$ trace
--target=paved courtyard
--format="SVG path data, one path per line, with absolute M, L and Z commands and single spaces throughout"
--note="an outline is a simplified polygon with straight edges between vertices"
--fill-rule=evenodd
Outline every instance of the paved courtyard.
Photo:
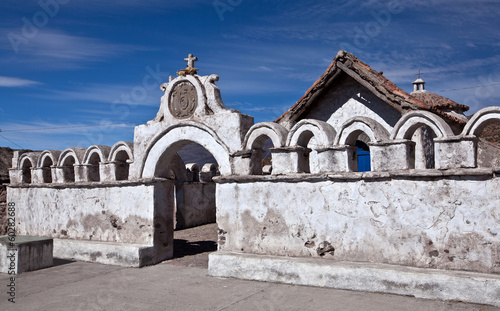
M 487 311 L 500 310 L 494 307 L 454 302 L 446 302 L 427 300 L 401 296 L 279 284 L 209 277 L 207 273 L 208 253 L 215 250 L 216 226 L 212 224 L 193 229 L 176 231 L 176 258 L 154 266 L 136 269 L 90 263 L 55 260 L 55 266 L 49 268 L 16 275 L 16 304 L 8 302 L 7 290 L 0 291 L 0 311 L 24 310 L 78 311 L 83 310 L 211 310 L 319 310 L 430 310 L 434 311 L 449 310 L 478 310 Z M 0 274 L 0 283 L 5 290 L 9 282 L 9 275 Z

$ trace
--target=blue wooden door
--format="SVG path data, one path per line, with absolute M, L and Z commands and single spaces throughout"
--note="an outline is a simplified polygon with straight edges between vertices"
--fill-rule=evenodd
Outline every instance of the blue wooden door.
M 362 172 L 371 171 L 371 164 L 369 147 L 364 143 L 360 141 L 356 141 L 357 152 L 358 172 Z

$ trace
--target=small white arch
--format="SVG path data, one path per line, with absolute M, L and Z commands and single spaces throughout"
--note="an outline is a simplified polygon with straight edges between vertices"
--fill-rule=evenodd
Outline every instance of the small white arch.
M 130 163 L 132 163 L 134 158 L 133 155 L 133 142 L 128 142 L 121 141 L 114 144 L 109 153 L 108 162 L 113 164 L 114 170 L 110 173 L 114 174 L 116 180 L 128 180 L 129 178 Z
M 306 147 L 310 139 L 314 137 L 317 145 L 321 147 L 325 147 L 332 146 L 336 135 L 336 132 L 333 127 L 329 124 L 323 121 L 316 120 L 310 119 L 303 119 L 296 124 L 290 131 L 287 138 L 287 146 L 299 146 Z
M 41 152 L 27 152 L 29 153 L 24 153 L 19 156 L 18 161 L 18 167 L 21 168 L 26 167 L 25 161 L 29 161 L 30 165 L 30 167 L 35 168 L 38 162 Z
M 371 142 L 378 142 L 386 140 L 389 138 L 389 133 L 383 125 L 376 121 L 370 118 L 366 117 L 354 117 L 345 122 L 341 127 L 341 129 L 335 140 L 335 145 L 354 145 L 359 134 L 363 133 L 368 136 Z
M 134 157 L 133 156 L 133 143 L 131 142 L 120 141 L 116 143 L 115 143 L 111 149 L 109 153 L 108 162 L 113 162 L 117 160 L 117 154 L 121 152 L 126 152 L 128 156 L 128 161 L 133 162 Z
M 496 106 L 484 108 L 475 113 L 472 118 L 468 121 L 463 130 L 462 133 L 463 136 L 469 136 L 474 135 L 476 136 L 481 133 L 484 128 L 492 121 L 497 120 L 495 121 L 500 121 L 500 107 Z
M 46 150 L 41 153 L 41 154 L 38 160 L 37 167 L 41 169 L 42 171 L 41 181 L 44 183 L 52 183 L 54 179 L 52 175 L 52 171 L 51 167 L 57 165 L 57 161 L 61 153 L 61 151 L 57 150 Z
M 256 148 L 262 148 L 265 141 L 269 138 L 272 142 L 274 147 L 276 148 L 285 146 L 288 132 L 285 127 L 273 122 L 262 122 L 253 125 L 249 130 L 245 136 L 243 146 L 243 150 L 250 150 Z
M 100 162 L 104 163 L 107 161 L 111 148 L 112 147 L 100 145 L 91 145 L 86 151 L 83 158 L 83 164 L 90 164 L 90 160 L 94 154 L 97 154 L 100 160 Z
M 50 159 L 51 163 L 52 161 L 52 166 L 53 166 L 57 165 L 59 156 L 60 156 L 61 152 L 60 150 L 44 150 L 40 155 L 38 159 L 37 166 L 38 168 L 42 168 L 44 167 L 46 162 Z
M 25 153 L 20 156 L 18 161 L 19 165 L 18 167 L 21 169 L 21 182 L 24 183 L 32 183 L 33 176 L 31 170 L 34 169 L 37 163 L 38 158 L 40 154 L 39 152 L 37 153 L 29 152 L 31 153 Z
M 91 145 L 86 151 L 83 158 L 83 163 L 86 167 L 86 174 L 85 178 L 89 181 L 101 181 L 100 164 L 102 163 L 106 163 L 111 147 L 107 146 L 97 145 Z
M 82 164 L 82 161 L 85 154 L 86 150 L 85 148 L 67 148 L 61 153 L 59 157 L 57 166 L 62 170 L 62 176 L 64 182 L 76 182 L 75 170 L 74 166 Z
M 63 166 L 63 164 L 66 160 L 69 157 L 73 157 L 75 162 L 75 165 L 79 165 L 82 164 L 82 161 L 86 151 L 86 148 L 68 148 L 61 152 L 61 153 L 57 162 L 57 166 Z
M 436 115 L 430 112 L 424 111 L 412 111 L 402 116 L 400 120 L 396 124 L 390 136 L 390 140 L 410 139 L 418 128 L 425 125 L 432 129 L 435 134 L 438 138 L 446 138 L 450 136 L 453 136 L 453 132 L 451 128 L 443 119 Z
M 216 160 L 219 165 L 221 174 L 226 175 L 230 175 L 232 171 L 231 163 L 229 155 L 229 149 L 213 131 L 204 125 L 194 122 L 188 122 L 171 126 L 157 136 L 152 142 L 148 148 L 146 154 L 141 170 L 143 178 L 154 178 L 157 166 L 162 156 L 173 157 L 179 149 L 191 142 L 197 143 L 209 151 Z M 164 153 L 169 151 L 169 155 Z

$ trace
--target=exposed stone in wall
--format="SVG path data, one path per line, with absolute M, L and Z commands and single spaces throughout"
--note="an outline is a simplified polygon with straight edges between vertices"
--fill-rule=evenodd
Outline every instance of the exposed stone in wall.
M 481 133 L 480 133 L 478 137 L 481 138 L 485 139 L 485 140 L 494 144 L 495 144 L 500 147 L 500 120 L 495 121 L 497 122 L 491 122 L 485 126 Z
M 3 235 L 7 233 L 7 194 L 6 183 L 8 183 L 8 180 L 2 180 L 0 186 L 0 235 Z
M 6 206 L 6 203 L 0 203 L 0 235 L 5 235 L 7 232 Z
M 479 138 L 478 143 L 478 148 L 477 161 L 479 167 L 500 167 L 500 146 L 487 140 L 483 138 Z
M 10 148 L 4 148 L 0 147 L 0 235 L 4 235 L 7 231 L 6 216 L 6 188 L 5 184 L 9 184 L 9 175 L 8 170 L 12 165 L 12 159 L 14 150 Z

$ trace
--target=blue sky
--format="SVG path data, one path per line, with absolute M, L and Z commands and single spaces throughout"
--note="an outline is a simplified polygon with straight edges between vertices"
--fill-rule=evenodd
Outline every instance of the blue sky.
M 200 59 L 196 64 L 200 75 L 219 74 L 222 97 L 226 106 L 254 116 L 256 122 L 274 120 L 299 99 L 309 87 L 326 69 L 340 48 L 347 50 L 409 92 L 416 73 L 421 70 L 428 90 L 470 106 L 472 114 L 485 106 L 500 105 L 500 2 L 496 0 L 359 1 L 203 0 L 178 1 L 158 0 L 43 0 L 37 1 L 1 0 L 0 8 L 0 146 L 35 149 L 64 149 L 71 146 L 87 147 L 93 144 L 111 145 L 120 140 L 133 141 L 133 126 L 155 118 L 162 94 L 159 85 L 186 65 L 184 58 L 191 52 Z

